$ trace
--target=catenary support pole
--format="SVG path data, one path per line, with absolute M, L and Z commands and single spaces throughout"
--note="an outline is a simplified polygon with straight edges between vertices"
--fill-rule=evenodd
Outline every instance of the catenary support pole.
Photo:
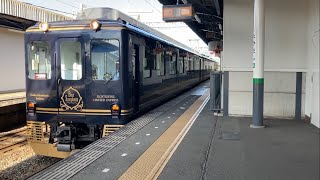
M 253 114 L 251 128 L 261 128 L 265 127 L 263 123 L 263 115 L 264 93 L 264 55 L 265 33 L 265 13 L 264 0 L 254 0 L 254 26 L 253 49 Z

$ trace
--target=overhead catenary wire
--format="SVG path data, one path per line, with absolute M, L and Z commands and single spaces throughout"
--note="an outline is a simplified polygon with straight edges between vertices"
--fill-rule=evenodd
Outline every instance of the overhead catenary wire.
M 75 1 L 84 5 L 87 7 L 94 7 L 92 6 L 87 4 L 81 1 L 77 0 L 72 0 Z
M 163 13 L 155 7 L 149 2 L 146 0 L 144 1 L 148 4 L 154 9 L 161 14 Z
M 68 3 L 64 2 L 60 0 L 56 0 L 56 1 L 69 6 L 73 7 L 78 9 L 79 8 L 75 6 Z

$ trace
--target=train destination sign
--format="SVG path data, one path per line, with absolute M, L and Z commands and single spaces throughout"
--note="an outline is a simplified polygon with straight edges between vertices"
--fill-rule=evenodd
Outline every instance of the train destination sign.
M 163 20 L 166 22 L 186 21 L 192 21 L 194 18 L 194 12 L 192 6 L 192 4 L 182 4 L 180 5 L 167 5 L 163 6 Z

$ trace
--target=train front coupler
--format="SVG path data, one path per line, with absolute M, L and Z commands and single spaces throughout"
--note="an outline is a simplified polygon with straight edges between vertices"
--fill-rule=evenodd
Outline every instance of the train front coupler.
M 75 136 L 74 135 L 76 132 L 76 128 L 72 126 L 58 126 L 57 129 L 56 133 L 57 143 L 57 150 L 59 151 L 70 152 L 75 149 L 75 143 L 74 145 L 75 140 Z

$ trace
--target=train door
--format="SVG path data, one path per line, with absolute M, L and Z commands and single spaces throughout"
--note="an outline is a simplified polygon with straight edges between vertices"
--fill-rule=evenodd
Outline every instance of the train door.
M 85 80 L 84 61 L 85 57 L 84 55 L 83 40 L 80 38 L 61 38 L 56 41 L 56 50 L 57 54 L 56 57 L 57 91 L 59 106 L 58 119 L 63 121 L 63 119 L 74 118 L 76 114 L 76 120 L 81 120 L 85 118 L 84 114 L 79 112 L 85 108 L 84 100 L 86 97 L 85 92 L 85 87 L 84 78 Z
M 120 60 L 122 59 L 121 54 L 120 47 L 121 49 L 119 38 L 106 38 L 102 39 L 96 38 L 98 39 L 87 39 L 86 43 L 87 45 L 87 52 L 89 52 L 86 57 L 87 57 L 86 64 L 86 94 L 87 98 L 85 102 L 87 107 L 86 116 L 86 123 L 99 124 L 104 124 L 119 123 L 117 119 L 111 117 L 111 106 L 114 104 L 118 104 L 122 108 L 121 111 L 128 110 L 123 102 L 124 101 L 123 94 L 124 94 L 122 89 L 123 85 L 123 81 L 124 77 L 122 76 L 123 70 L 122 65 Z
M 134 44 L 133 49 L 132 67 L 133 73 L 133 80 L 132 78 L 133 84 L 133 89 L 132 89 L 134 112 L 137 112 L 139 109 L 139 96 L 140 80 L 140 76 L 139 59 L 140 55 L 139 57 L 140 46 L 136 44 Z

